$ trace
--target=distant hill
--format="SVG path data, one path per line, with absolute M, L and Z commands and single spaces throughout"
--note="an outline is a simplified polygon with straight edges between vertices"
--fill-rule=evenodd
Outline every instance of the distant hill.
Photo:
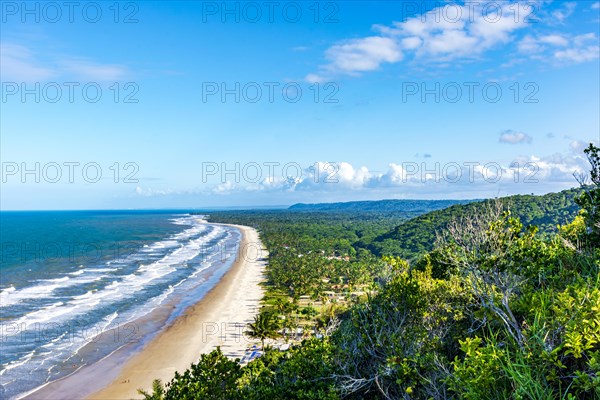
M 357 212 L 362 213 L 366 212 L 371 213 L 391 213 L 395 212 L 421 214 L 436 210 L 443 209 L 458 204 L 467 204 L 477 200 L 380 200 L 378 201 L 360 201 L 346 202 L 309 204 L 299 203 L 291 206 L 287 209 L 291 211 L 328 212 Z
M 467 204 L 456 204 L 444 209 L 433 211 L 416 217 L 402 223 L 390 231 L 375 238 L 369 243 L 362 242 L 359 246 L 367 248 L 376 255 L 391 255 L 400 256 L 407 259 L 412 259 L 432 249 L 436 238 L 436 232 L 442 231 L 451 220 L 474 213 L 483 204 L 491 199 Z M 518 216 L 524 225 L 535 225 L 539 227 L 541 232 L 549 233 L 555 231 L 558 224 L 564 224 L 570 222 L 576 215 L 579 209 L 574 200 L 581 191 L 580 189 L 571 189 L 556 193 L 552 193 L 540 196 L 528 195 L 519 195 L 502 198 L 503 203 L 510 209 L 513 215 Z

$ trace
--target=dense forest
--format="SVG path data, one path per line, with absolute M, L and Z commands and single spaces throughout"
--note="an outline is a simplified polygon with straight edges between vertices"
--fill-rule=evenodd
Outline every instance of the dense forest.
M 432 249 L 436 240 L 436 235 L 444 231 L 451 221 L 475 214 L 483 207 L 487 207 L 492 200 L 487 200 L 482 203 L 478 202 L 465 205 L 455 205 L 445 209 L 428 213 L 409 220 L 369 242 L 363 241 L 359 245 L 367 248 L 373 253 L 380 256 L 385 255 L 399 256 L 408 259 L 413 259 Z M 582 189 L 572 189 L 540 196 L 519 195 L 502 198 L 503 205 L 526 226 L 532 225 L 537 226 L 541 233 L 555 233 L 558 225 L 566 224 L 576 216 L 579 208 L 575 201 L 576 197 L 581 194 Z
M 285 210 L 235 211 L 211 213 L 211 220 L 215 222 L 237 223 L 263 229 L 271 233 L 281 230 L 281 234 L 289 234 L 290 242 L 299 240 L 312 242 L 307 247 L 328 248 L 324 242 L 320 247 L 314 240 L 336 242 L 335 249 L 351 255 L 366 250 L 377 257 L 386 256 L 397 256 L 413 261 L 434 248 L 438 235 L 444 232 L 451 221 L 477 214 L 480 210 L 490 206 L 496 200 L 466 201 L 385 200 L 326 204 L 297 204 Z M 573 220 L 580 209 L 575 200 L 582 193 L 582 189 L 578 188 L 540 196 L 528 195 L 518 195 L 501 198 L 502 206 L 526 226 L 535 225 L 542 235 L 556 233 L 557 227 Z
M 393 217 L 387 213 L 331 210 L 222 212 L 211 214 L 209 220 L 255 226 L 269 252 L 263 307 L 246 333 L 264 343 L 262 356 L 244 365 L 225 357 L 219 349 L 201 356 L 200 360 L 165 384 L 156 381 L 153 393 L 143 393 L 146 399 L 443 399 L 600 399 L 600 150 L 592 145 L 585 152 L 592 166 L 587 183 L 580 177 L 581 188 L 543 196 L 517 196 L 453 206 L 406 221 L 405 215 Z M 281 351 L 274 343 L 291 342 L 289 350 Z

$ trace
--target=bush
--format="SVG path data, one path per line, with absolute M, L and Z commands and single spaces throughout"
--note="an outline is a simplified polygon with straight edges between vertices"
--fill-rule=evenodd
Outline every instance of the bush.
M 229 360 L 218 347 L 217 349 L 208 354 L 202 354 L 198 363 L 194 364 L 182 374 L 176 373 L 174 378 L 167 385 L 165 399 L 170 400 L 215 399 L 213 400 L 230 399 L 238 399 L 238 392 L 237 381 L 241 376 L 241 368 L 237 361 Z

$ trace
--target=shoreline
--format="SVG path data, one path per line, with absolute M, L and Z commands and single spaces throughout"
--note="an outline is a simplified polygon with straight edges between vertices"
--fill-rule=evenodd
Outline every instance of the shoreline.
M 199 359 L 201 354 L 210 352 L 220 346 L 223 353 L 230 358 L 242 358 L 247 348 L 258 341 L 247 339 L 243 334 L 247 323 L 251 321 L 258 310 L 263 296 L 262 282 L 267 253 L 253 228 L 237 225 L 220 224 L 237 228 L 241 234 L 240 246 L 236 259 L 214 287 L 210 289 L 202 299 L 186 308 L 184 312 L 139 348 L 126 346 L 105 359 L 85 367 L 80 371 L 64 378 L 51 382 L 25 397 L 27 399 L 63 399 L 79 393 L 79 398 L 110 400 L 143 398 L 136 391 L 141 388 L 150 392 L 153 379 L 161 379 L 164 385 L 172 379 L 176 371 L 183 372 Z M 165 313 L 174 307 L 170 302 L 160 307 L 160 312 Z

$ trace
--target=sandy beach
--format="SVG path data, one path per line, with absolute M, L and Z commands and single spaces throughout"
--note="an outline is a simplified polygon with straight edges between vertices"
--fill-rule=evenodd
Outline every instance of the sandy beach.
M 27 397 L 33 399 L 64 399 L 65 393 L 72 393 L 70 386 L 76 381 L 76 385 L 84 385 L 87 380 L 93 386 L 94 379 L 111 378 L 112 382 L 103 388 L 97 387 L 91 395 L 81 397 L 92 399 L 108 399 L 113 400 L 142 398 L 137 392 L 139 388 L 150 390 L 153 379 L 160 379 L 165 383 L 170 381 L 176 371 L 182 372 L 199 359 L 201 353 L 207 353 L 219 346 L 225 355 L 232 358 L 243 358 L 246 348 L 258 342 L 246 338 L 243 333 L 258 310 L 263 291 L 261 285 L 267 253 L 260 242 L 256 231 L 248 227 L 235 225 L 242 233 L 240 249 L 236 260 L 214 288 L 208 292 L 202 300 L 191 306 L 168 327 L 131 356 L 120 360 L 116 357 L 100 366 L 93 366 L 64 380 L 51 383 L 48 387 Z

